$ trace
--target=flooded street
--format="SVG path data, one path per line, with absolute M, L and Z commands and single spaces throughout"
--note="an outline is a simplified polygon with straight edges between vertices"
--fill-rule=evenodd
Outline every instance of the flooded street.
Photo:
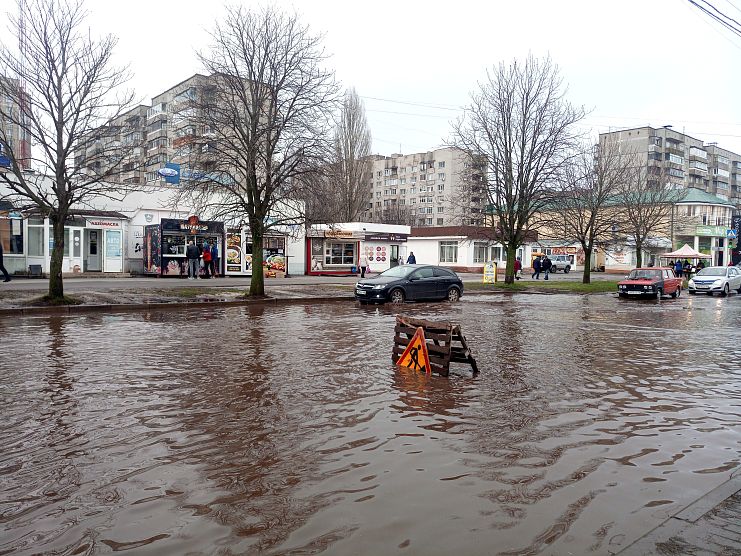
M 460 303 L 370 307 L 338 303 L 6 319 L 0 323 L 0 401 L 3 407 L 0 428 L 0 554 L 98 554 L 133 549 L 136 554 L 575 554 L 615 552 L 726 479 L 741 461 L 741 298 L 688 297 L 660 302 L 624 301 L 609 295 L 499 295 L 464 297 Z M 395 313 L 459 322 L 482 372 L 475 378 L 462 366 L 447 379 L 398 370 L 390 363 Z

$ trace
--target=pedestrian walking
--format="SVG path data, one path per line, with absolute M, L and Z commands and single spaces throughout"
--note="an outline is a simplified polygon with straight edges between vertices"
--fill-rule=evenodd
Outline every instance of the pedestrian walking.
M 211 273 L 213 277 L 217 277 L 220 273 L 219 258 L 220 260 L 218 241 L 214 241 L 214 243 L 211 247 Z
M 3 257 L 3 252 L 2 241 L 0 241 L 0 271 L 2 271 L 4 278 L 3 282 L 10 282 L 11 280 L 9 274 L 4 266 Z
M 413 252 L 411 250 L 410 253 L 407 259 L 407 264 L 416 264 L 416 258 Z
M 515 277 L 516 281 L 521 279 L 522 269 L 522 265 L 520 257 L 517 257 L 515 263 L 514 262 Z
M 211 253 L 211 247 L 207 240 L 204 240 L 202 247 L 202 255 L 204 274 L 203 278 L 206 279 L 210 278 L 210 270 L 212 262 Z
M 195 279 L 198 277 L 199 267 L 199 263 L 200 255 L 198 247 L 195 245 L 193 240 L 189 240 L 186 250 L 186 255 L 188 266 L 188 279 Z
M 541 270 L 541 261 L 540 256 L 537 256 L 533 262 L 533 269 L 534 271 L 530 278 L 536 279 L 539 279 L 540 274 Z
M 360 257 L 359 264 L 361 274 L 361 278 L 364 278 L 365 276 L 367 265 L 368 263 L 367 258 L 364 254 Z
M 550 270 L 552 266 L 552 262 L 546 254 L 541 264 L 542 269 L 545 273 L 544 280 L 549 280 L 549 276 Z
M 682 278 L 683 274 L 683 267 L 681 261 L 678 259 L 674 264 L 674 270 L 677 277 Z

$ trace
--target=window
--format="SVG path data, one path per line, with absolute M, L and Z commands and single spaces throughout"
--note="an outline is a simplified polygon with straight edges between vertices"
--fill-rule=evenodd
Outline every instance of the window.
M 426 220 L 426 224 L 428 225 L 432 225 L 433 221 L 433 219 L 431 218 L 427 218 Z
M 718 155 L 717 158 L 717 162 L 723 164 L 727 164 L 729 163 L 729 159 L 727 157 L 720 155 Z
M 406 189 L 402 188 L 401 190 L 400 188 L 400 194 L 403 196 L 407 195 L 406 194 Z
M 419 166 L 419 170 L 420 172 L 424 172 L 426 169 L 426 164 L 425 162 L 421 162 Z
M 444 219 L 442 218 L 437 218 L 437 225 L 443 225 L 444 223 Z
M 445 162 L 443 161 L 439 162 L 438 163 L 438 167 L 439 169 L 444 168 L 445 168 Z
M 444 184 L 439 184 L 438 186 L 438 190 L 439 192 L 443 192 L 444 190 Z
M 406 184 L 406 180 L 407 179 L 403 178 L 401 179 L 400 180 L 400 185 L 404 185 Z
M 411 187 L 410 190 L 410 195 L 414 195 L 416 193 L 416 189 L 415 187 Z
M 438 179 L 445 181 L 445 173 L 438 173 Z
M 381 177 L 382 174 L 381 171 L 377 171 L 376 175 L 377 177 Z
M 437 212 L 439 213 L 443 213 L 444 211 L 444 207 L 437 207 Z
M 387 189 L 386 188 L 383 192 L 384 197 L 385 195 L 389 195 L 389 190 Z
M 395 188 L 391 188 L 390 193 L 391 191 L 391 195 L 396 195 L 397 193 L 397 189 Z
M 398 180 L 395 178 L 389 180 L 389 185 L 392 186 L 396 186 L 398 184 Z
M 384 176 L 390 176 L 392 172 L 390 168 L 389 170 L 388 168 L 384 170 Z
M 410 200 L 410 204 L 416 204 L 416 198 L 411 198 Z
M 23 227 L 21 218 L 10 218 L 8 211 L 0 213 L 0 240 L 5 254 L 23 254 Z
M 404 205 L 406 204 L 406 200 L 404 199 L 400 199 L 399 202 L 400 205 Z
M 458 241 L 439 241 L 439 258 L 440 262 L 455 263 L 457 262 L 458 246 Z
M 427 188 L 427 192 L 433 192 L 434 190 L 434 186 L 428 186 Z
M 377 191 L 376 193 L 376 197 L 379 198 L 381 197 L 381 191 Z
M 412 172 L 416 173 L 418 171 L 418 167 L 417 166 L 413 166 L 412 168 Z
M 352 265 L 356 259 L 355 254 L 356 243 L 330 243 L 325 245 L 325 264 L 330 265 Z
M 668 160 L 673 163 L 678 164 L 682 164 L 685 162 L 684 161 L 683 157 L 671 153 L 667 153 L 667 160 Z
M 425 213 L 428 214 L 432 214 L 433 210 L 433 208 L 431 207 L 426 207 L 425 209 Z
M 387 207 L 389 206 L 389 200 L 387 199 L 386 198 L 383 202 L 384 206 Z
M 419 177 L 420 181 L 422 181 L 426 180 L 426 175 L 421 173 Z
M 474 246 L 473 263 L 485 263 L 487 259 L 488 247 L 487 243 L 483 242 L 474 242 Z

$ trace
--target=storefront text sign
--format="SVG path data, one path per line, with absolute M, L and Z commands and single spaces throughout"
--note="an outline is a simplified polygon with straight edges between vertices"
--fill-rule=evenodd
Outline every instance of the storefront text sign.
M 714 236 L 725 237 L 726 233 L 726 227 L 722 226 L 697 226 L 696 229 L 695 235 L 700 236 Z
M 353 238 L 353 232 L 346 230 L 325 230 L 324 235 L 326 238 L 341 239 L 349 238 Z
M 364 236 L 365 241 L 374 241 L 397 242 L 406 242 L 408 235 L 406 234 L 384 233 L 379 233 L 375 234 L 368 234 Z
M 205 224 L 201 224 L 199 218 L 194 215 L 189 217 L 186 221 L 181 221 L 180 225 L 180 229 L 187 232 L 192 233 L 196 233 L 200 231 L 207 231 L 209 226 Z
M 86 220 L 86 227 L 91 228 L 106 228 L 108 229 L 121 228 L 121 222 L 114 220 L 103 220 L 98 219 L 94 220 Z

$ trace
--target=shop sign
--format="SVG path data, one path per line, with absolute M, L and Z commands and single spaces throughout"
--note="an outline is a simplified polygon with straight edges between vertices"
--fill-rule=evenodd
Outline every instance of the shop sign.
M 208 230 L 208 225 L 200 223 L 199 217 L 192 215 L 186 220 L 180 222 L 180 229 L 183 231 L 194 234 L 200 232 Z
M 353 238 L 353 232 L 348 230 L 325 230 L 324 237 L 328 238 L 337 239 L 349 239 Z
M 86 228 L 97 228 L 116 229 L 121 228 L 121 222 L 116 220 L 86 219 Z
M 726 228 L 723 226 L 697 226 L 696 229 L 695 235 L 700 236 L 714 236 L 725 237 L 726 233 Z
M 378 233 L 376 234 L 368 234 L 364 236 L 364 241 L 372 241 L 376 242 L 380 241 L 393 242 L 407 242 L 408 234 L 382 233 Z

